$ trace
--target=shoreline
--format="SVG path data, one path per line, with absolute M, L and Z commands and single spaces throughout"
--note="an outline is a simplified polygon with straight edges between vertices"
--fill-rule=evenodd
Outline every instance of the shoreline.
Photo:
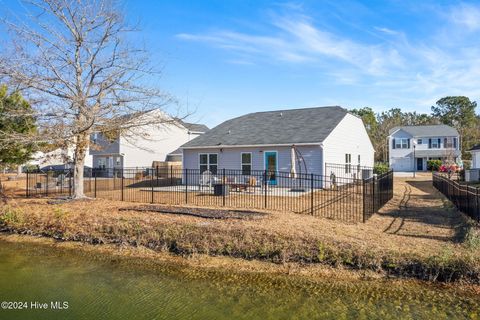
M 62 241 L 47 237 L 0 232 L 0 242 L 14 244 L 40 246 L 55 250 L 59 255 L 66 252 L 76 255 L 87 255 L 89 259 L 112 262 L 117 265 L 132 267 L 150 272 L 187 272 L 192 277 L 204 277 L 211 273 L 220 274 L 244 274 L 248 276 L 260 275 L 266 278 L 276 279 L 283 277 L 293 278 L 300 283 L 305 282 L 315 283 L 324 282 L 347 283 L 360 281 L 375 284 L 381 284 L 387 282 L 393 284 L 408 284 L 425 285 L 441 289 L 452 289 L 469 294 L 480 295 L 480 285 L 456 282 L 452 283 L 442 283 L 408 278 L 394 277 L 367 270 L 350 270 L 342 268 L 336 268 L 323 265 L 303 265 L 295 263 L 289 263 L 282 265 L 269 262 L 242 259 L 221 256 L 215 257 L 199 254 L 189 257 L 183 257 L 167 252 L 159 252 L 143 247 L 135 247 L 111 244 L 94 244 L 72 241 Z
M 422 246 L 417 251 L 401 250 L 402 242 L 398 242 L 398 249 L 377 241 L 376 246 L 371 246 L 368 241 L 360 241 L 356 238 L 341 238 L 336 235 L 338 228 L 349 228 L 354 231 L 361 231 L 368 236 L 365 225 L 348 225 L 312 217 L 270 213 L 263 219 L 251 221 L 225 221 L 185 216 L 155 214 L 151 212 L 137 212 L 121 211 L 120 208 L 129 204 L 103 200 L 93 200 L 86 205 L 81 201 L 53 205 L 38 199 L 13 202 L 0 208 L 0 233 L 5 234 L 16 234 L 55 239 L 59 243 L 74 243 L 96 245 L 121 247 L 124 253 L 131 249 L 136 254 L 141 250 L 146 250 L 148 256 L 162 254 L 192 262 L 200 257 L 204 265 L 215 264 L 222 259 L 234 259 L 235 264 L 243 268 L 264 270 L 267 264 L 269 271 L 286 274 L 295 273 L 313 275 L 318 273 L 330 276 L 336 274 L 359 279 L 390 279 L 395 278 L 424 280 L 434 283 L 451 283 L 480 285 L 480 255 L 476 244 L 470 247 L 463 243 L 452 243 L 447 249 L 426 251 Z M 314 230 L 309 234 L 295 224 L 296 229 L 286 230 L 282 227 L 307 220 L 305 226 L 320 222 L 327 229 L 329 224 L 336 229 L 329 238 L 323 233 Z M 266 228 L 279 221 L 285 224 L 271 229 Z

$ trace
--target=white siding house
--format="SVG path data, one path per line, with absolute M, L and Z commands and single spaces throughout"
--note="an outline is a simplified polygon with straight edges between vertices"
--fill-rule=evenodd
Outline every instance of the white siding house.
M 472 161 L 471 168 L 474 169 L 480 169 L 480 144 L 479 144 L 477 145 L 476 145 L 469 150 L 472 156 Z
M 460 158 L 460 138 L 458 132 L 452 127 L 445 125 L 428 125 L 426 126 L 402 126 L 391 129 L 388 137 L 389 151 L 389 163 L 391 168 L 395 171 L 411 172 L 414 171 L 427 171 L 427 160 L 433 160 L 452 161 L 457 162 Z
M 374 150 L 363 123 L 361 119 L 351 114 L 347 110 L 340 107 L 318 107 L 310 108 L 253 113 L 229 120 L 219 125 L 200 137 L 183 145 L 183 168 L 188 169 L 195 169 L 201 172 L 208 171 L 215 173 L 221 169 L 246 171 L 247 176 L 250 171 L 260 170 L 290 172 L 295 164 L 295 172 L 305 174 L 329 175 L 331 172 L 325 172 L 325 164 L 330 163 L 345 164 L 348 158 L 352 165 L 359 164 L 363 166 L 373 167 L 374 161 Z M 292 150 L 296 155 L 296 161 L 292 163 Z
M 32 165 L 37 166 L 40 168 L 44 168 L 48 167 L 53 168 L 69 168 L 71 164 L 74 160 L 74 147 L 69 147 L 67 148 L 58 148 L 54 150 L 47 152 L 42 152 L 40 151 L 35 153 L 32 160 L 28 162 L 28 165 Z M 85 167 L 92 167 L 93 161 L 92 157 L 87 149 L 87 154 L 85 158 Z
M 166 161 L 167 156 L 183 144 L 199 136 L 209 130 L 205 125 L 187 123 L 181 120 L 177 120 L 158 126 L 146 126 L 142 129 L 142 135 L 134 137 L 119 136 L 113 140 L 109 140 L 99 133 L 92 133 L 90 154 L 93 158 L 93 167 L 111 169 L 135 167 L 151 167 L 154 161 Z M 171 121 L 172 119 L 165 115 L 167 120 Z M 155 109 L 153 112 L 160 112 Z

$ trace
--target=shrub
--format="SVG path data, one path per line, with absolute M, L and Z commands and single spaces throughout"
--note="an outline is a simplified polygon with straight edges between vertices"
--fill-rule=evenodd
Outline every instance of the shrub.
M 442 161 L 440 160 L 428 160 L 427 163 L 427 170 L 432 171 L 439 171 L 439 170 L 442 165 Z
M 386 163 L 375 163 L 374 168 L 373 170 L 374 174 L 383 174 L 388 172 L 389 170 L 389 165 Z

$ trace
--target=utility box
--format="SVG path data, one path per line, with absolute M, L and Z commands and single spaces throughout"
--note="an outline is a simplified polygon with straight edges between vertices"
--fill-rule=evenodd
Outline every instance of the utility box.
M 371 169 L 362 169 L 362 179 L 365 180 L 371 178 L 373 175 L 373 170 Z
M 229 186 L 226 184 L 214 184 L 214 196 L 225 196 L 229 194 Z
M 465 181 L 470 182 L 475 182 L 480 180 L 479 178 L 480 174 L 479 175 L 480 169 L 468 169 L 470 170 L 465 170 Z

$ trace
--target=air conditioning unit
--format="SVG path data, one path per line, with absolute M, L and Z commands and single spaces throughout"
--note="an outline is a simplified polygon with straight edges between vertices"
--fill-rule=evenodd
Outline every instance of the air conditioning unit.
M 465 181 L 469 182 L 473 182 L 478 181 L 480 180 L 479 178 L 480 174 L 480 169 L 472 169 L 468 170 L 465 170 Z

